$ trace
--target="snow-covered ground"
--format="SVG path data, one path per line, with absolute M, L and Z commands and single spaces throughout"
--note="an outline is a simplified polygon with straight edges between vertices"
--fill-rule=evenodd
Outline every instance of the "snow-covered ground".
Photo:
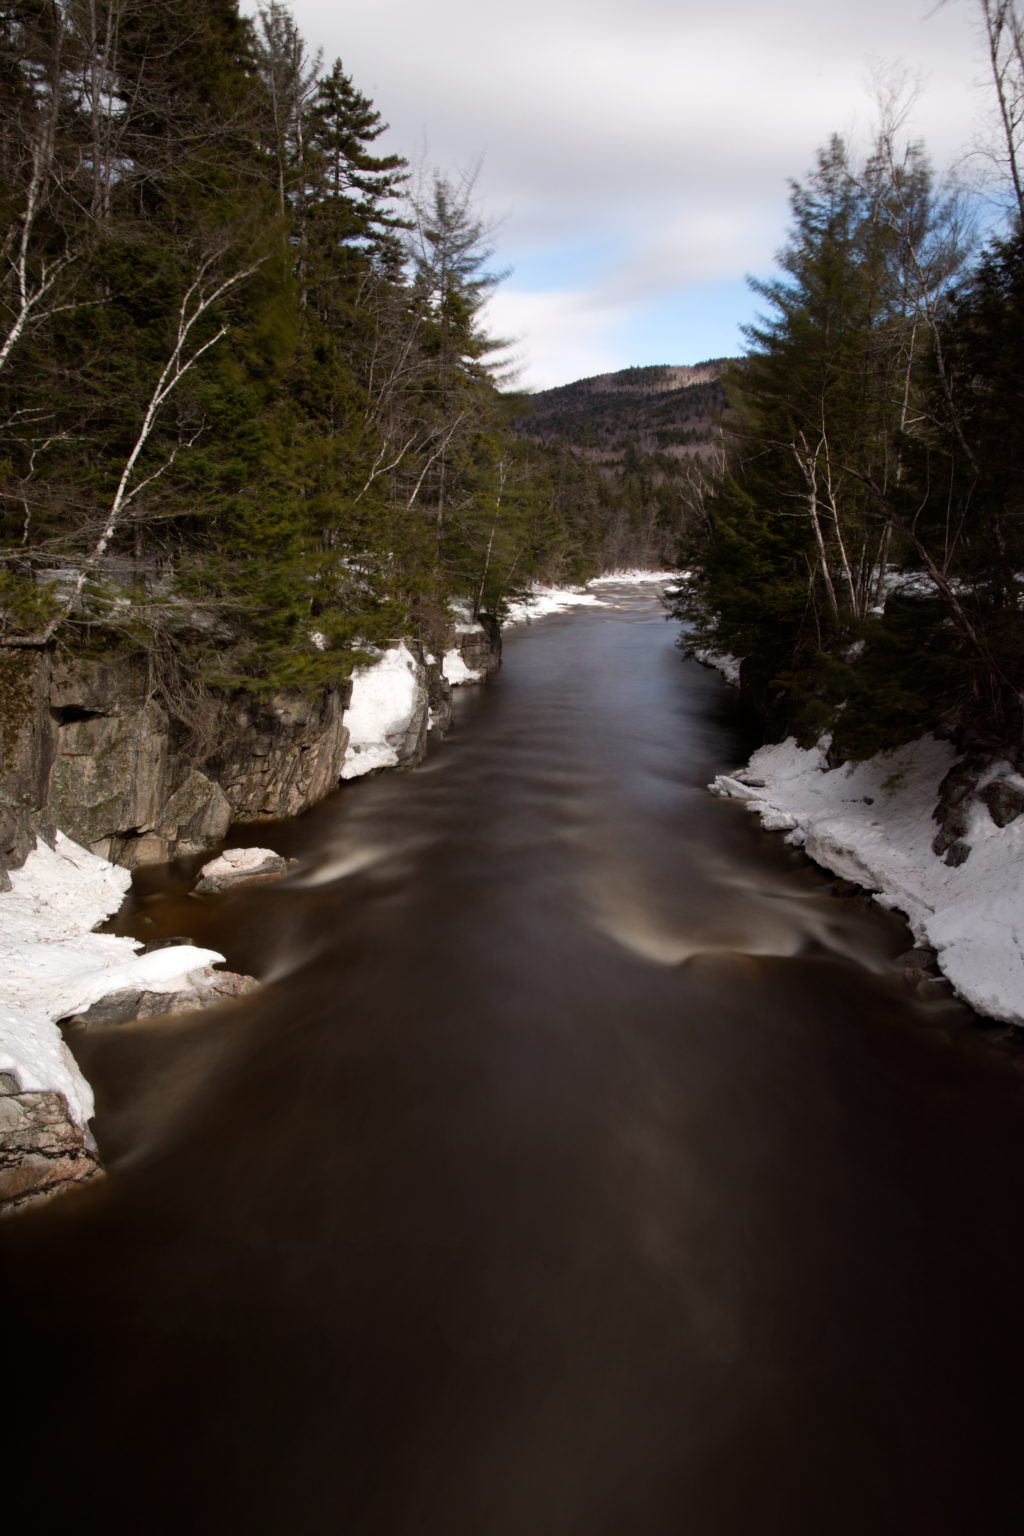
M 745 771 L 717 777 L 710 789 L 718 795 L 743 800 L 768 829 L 781 831 L 820 865 L 871 890 L 880 904 L 905 914 L 917 940 L 936 950 L 940 967 L 960 996 L 982 1014 L 1024 1026 L 1024 816 L 1000 829 L 981 801 L 971 805 L 966 839 L 972 851 L 964 864 L 952 868 L 931 850 L 937 827 L 930 814 L 939 797 L 939 785 L 956 757 L 950 744 L 928 737 L 863 762 L 829 770 L 821 747 L 801 750 L 793 739 L 755 751 Z M 994 764 L 979 786 L 997 778 L 1023 785 L 1007 764 Z
M 560 613 L 577 606 L 599 606 L 601 599 L 585 589 L 553 586 L 538 586 L 531 589 L 528 595 L 508 603 L 504 627 L 513 627 L 552 614 Z
M 678 583 L 682 575 L 680 571 L 652 570 L 630 568 L 612 572 L 591 579 L 587 586 L 596 587 L 613 584 L 620 585 L 636 585 L 653 584 L 662 585 Z
M 66 1096 L 73 1117 L 83 1126 L 93 1112 L 93 1093 L 63 1041 L 55 1020 L 84 1010 L 103 997 L 120 990 L 177 991 L 189 986 L 192 974 L 224 959 L 216 952 L 191 946 L 172 947 L 139 957 L 137 941 L 89 931 L 120 907 L 131 878 L 129 872 L 92 855 L 58 832 L 54 850 L 41 841 L 20 870 L 11 871 L 11 891 L 0 894 L 0 1070 L 14 1075 L 21 1091 L 58 1091 Z
M 585 588 L 542 585 L 533 587 L 526 596 L 509 603 L 503 626 L 512 627 L 580 606 L 595 607 L 607 600 L 590 589 L 614 585 L 664 585 L 678 580 L 679 573 L 664 571 L 629 570 L 609 573 L 592 579 Z

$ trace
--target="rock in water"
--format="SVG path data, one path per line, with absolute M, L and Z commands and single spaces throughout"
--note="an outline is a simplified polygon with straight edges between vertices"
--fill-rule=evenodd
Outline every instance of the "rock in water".
M 189 975 L 188 980 L 191 984 L 172 991 L 129 989 L 112 992 L 80 1013 L 70 1016 L 65 1022 L 70 1025 L 86 1027 L 127 1023 L 140 1019 L 195 1011 L 216 1006 L 223 1002 L 244 997 L 260 990 L 260 982 L 254 976 L 205 968 Z
M 203 866 L 195 890 L 200 894 L 219 892 L 244 881 L 259 879 L 276 878 L 287 870 L 288 862 L 281 856 L 271 850 L 260 848 L 227 849 L 220 855 Z
M 0 1215 L 25 1204 L 47 1198 L 102 1173 L 98 1159 L 82 1128 L 71 1119 L 66 1098 L 58 1092 L 0 1092 Z

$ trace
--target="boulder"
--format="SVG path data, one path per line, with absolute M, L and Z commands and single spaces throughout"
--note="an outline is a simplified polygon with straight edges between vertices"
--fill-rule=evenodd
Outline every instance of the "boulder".
M 203 866 L 195 889 L 198 894 L 216 893 L 244 882 L 277 878 L 287 870 L 288 862 L 281 856 L 270 850 L 262 848 L 237 848 L 227 850 Z
M 127 841 L 117 862 L 128 868 L 138 868 L 166 862 L 171 856 L 171 846 L 167 839 L 152 833 L 148 833 L 138 838 Z
M 0 1093 L 0 1213 L 57 1194 L 102 1172 L 97 1156 L 84 1131 L 71 1119 L 66 1098 L 57 1092 Z
M 89 1027 L 127 1023 L 140 1019 L 185 1013 L 216 1006 L 223 1002 L 248 996 L 260 989 L 260 983 L 252 976 L 207 968 L 188 977 L 190 984 L 176 991 L 125 990 L 111 993 L 79 1014 L 70 1017 L 66 1022 L 77 1027 Z
M 978 797 L 987 807 L 994 823 L 1001 828 L 1007 826 L 1024 812 L 1024 789 L 1004 780 L 996 780 L 981 790 Z
M 928 971 L 934 969 L 937 963 L 937 953 L 933 948 L 922 946 L 916 946 L 897 957 L 897 963 L 907 967 Z

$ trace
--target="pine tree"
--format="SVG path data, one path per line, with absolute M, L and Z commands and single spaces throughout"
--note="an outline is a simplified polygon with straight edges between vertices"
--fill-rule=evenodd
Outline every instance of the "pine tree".
M 772 312 L 747 332 L 752 351 L 728 381 L 738 421 L 724 479 L 708 501 L 698 584 L 705 628 L 722 648 L 747 656 L 762 685 L 786 685 L 791 717 L 812 733 L 829 725 L 849 735 L 849 723 L 834 714 L 854 686 L 843 656 L 854 640 L 867 641 L 880 656 L 888 644 L 876 619 L 887 566 L 893 555 L 923 559 L 931 572 L 939 567 L 915 526 L 907 461 L 914 442 L 928 436 L 927 379 L 941 357 L 937 318 L 962 255 L 951 210 L 934 198 L 928 165 L 915 145 L 896 155 L 892 136 L 884 131 L 865 167 L 856 170 L 841 139 L 831 139 L 806 185 L 793 185 L 791 235 L 780 257 L 782 277 L 754 285 Z
M 337 247 L 344 242 L 359 242 L 391 276 L 396 276 L 402 253 L 396 232 L 410 228 L 408 221 L 392 206 L 403 194 L 408 177 L 407 161 L 396 153 L 377 157 L 369 149 L 389 128 L 371 101 L 356 88 L 337 59 L 330 74 L 320 80 L 310 118 L 310 143 L 317 160 L 318 201 L 326 227 L 320 234 Z

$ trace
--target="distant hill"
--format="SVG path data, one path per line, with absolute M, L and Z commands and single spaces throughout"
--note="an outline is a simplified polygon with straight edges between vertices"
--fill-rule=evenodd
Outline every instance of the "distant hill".
M 729 359 L 712 359 L 691 366 L 669 365 L 628 368 L 619 372 L 599 375 L 528 395 L 516 396 L 512 414 L 512 429 L 517 435 L 542 443 L 565 440 L 584 453 L 587 458 L 607 466 L 620 463 L 627 452 L 656 453 L 683 460 L 708 454 L 717 436 L 714 418 L 728 411 L 721 376 Z

